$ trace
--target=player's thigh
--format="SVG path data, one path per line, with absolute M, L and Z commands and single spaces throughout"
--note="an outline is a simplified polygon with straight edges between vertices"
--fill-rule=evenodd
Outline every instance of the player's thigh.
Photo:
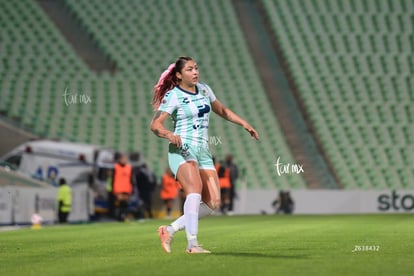
M 191 162 L 186 162 L 180 165 L 178 169 L 176 177 L 182 186 L 186 194 L 193 193 L 197 193 L 201 194 L 202 190 L 202 182 L 198 166 L 196 162 L 190 161 Z
M 203 186 L 202 197 L 203 202 L 205 202 L 209 207 L 213 209 L 217 209 L 220 205 L 220 193 L 219 182 L 216 170 L 214 169 L 200 169 L 200 174 L 202 181 Z

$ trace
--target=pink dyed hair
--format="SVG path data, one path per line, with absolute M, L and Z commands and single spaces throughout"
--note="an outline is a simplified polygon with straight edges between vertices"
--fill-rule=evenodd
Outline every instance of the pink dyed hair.
M 180 56 L 175 63 L 170 64 L 166 70 L 162 73 L 157 83 L 153 89 L 153 96 L 152 103 L 154 110 L 158 109 L 165 94 L 179 84 L 180 80 L 176 76 L 176 72 L 181 72 L 185 65 L 187 61 L 192 60 L 191 57 L 184 56 Z

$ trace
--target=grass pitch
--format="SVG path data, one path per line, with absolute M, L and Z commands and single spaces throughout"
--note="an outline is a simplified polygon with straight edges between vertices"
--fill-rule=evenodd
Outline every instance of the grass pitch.
M 210 217 L 200 221 L 199 240 L 205 248 L 211 250 L 213 254 L 189 255 L 185 253 L 186 241 L 184 231 L 176 234 L 171 254 L 166 254 L 162 251 L 156 231 L 159 225 L 166 224 L 165 220 L 154 220 L 142 222 L 118 223 L 103 223 L 44 227 L 38 230 L 25 229 L 16 231 L 0 232 L 0 275 L 284 275 L 413 275 L 414 267 L 414 224 L 413 215 L 302 216 L 254 216 Z

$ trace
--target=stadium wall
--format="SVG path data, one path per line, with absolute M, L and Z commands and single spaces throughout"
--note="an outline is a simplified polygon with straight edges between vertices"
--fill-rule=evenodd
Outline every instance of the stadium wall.
M 414 213 L 414 190 L 383 190 L 377 191 L 347 190 L 295 190 L 290 192 L 292 198 L 295 203 L 294 214 L 322 215 L 326 214 L 359 214 L 392 213 Z M 49 188 L 19 187 L 7 186 L 0 188 L 0 225 L 30 224 L 32 215 L 36 213 L 40 215 L 45 223 L 54 223 L 56 219 L 56 200 L 57 188 Z M 263 189 L 247 190 L 238 190 L 238 195 L 235 201 L 235 215 L 275 214 L 272 203 L 277 197 L 279 190 L 267 190 Z M 69 222 L 77 222 L 88 221 L 94 210 L 93 201 L 93 196 L 86 186 L 73 187 L 73 198 L 72 211 L 69 217 Z M 161 201 L 156 201 L 153 205 L 154 217 L 162 219 L 165 215 Z M 174 204 L 173 217 L 179 216 L 179 200 L 175 200 Z
M 27 224 L 31 224 L 31 216 L 36 213 L 40 215 L 45 223 L 54 223 L 57 219 L 56 201 L 57 189 L 52 187 L 48 188 L 17 187 L 13 186 L 7 186 L 5 187 L 0 187 L 0 225 Z M 90 214 L 93 209 L 93 197 L 86 186 L 78 186 L 72 188 L 72 209 L 68 219 L 71 222 L 76 222 L 89 221 Z
M 295 190 L 290 192 L 292 198 L 295 204 L 294 214 L 358 214 L 381 213 L 414 213 L 414 190 L 369 190 L 365 191 L 361 190 Z M 277 198 L 279 190 L 245 190 L 241 189 L 238 194 L 238 198 L 235 204 L 235 214 L 270 214 L 275 212 L 272 206 L 272 202 Z

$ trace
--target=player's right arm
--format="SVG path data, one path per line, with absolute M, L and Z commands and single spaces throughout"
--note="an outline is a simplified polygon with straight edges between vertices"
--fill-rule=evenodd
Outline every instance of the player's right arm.
M 182 144 L 181 137 L 168 130 L 164 127 L 164 124 L 165 120 L 171 115 L 167 112 L 158 110 L 155 114 L 152 120 L 151 125 L 151 131 L 156 135 L 159 137 L 164 138 L 168 140 L 173 144 L 180 148 Z

